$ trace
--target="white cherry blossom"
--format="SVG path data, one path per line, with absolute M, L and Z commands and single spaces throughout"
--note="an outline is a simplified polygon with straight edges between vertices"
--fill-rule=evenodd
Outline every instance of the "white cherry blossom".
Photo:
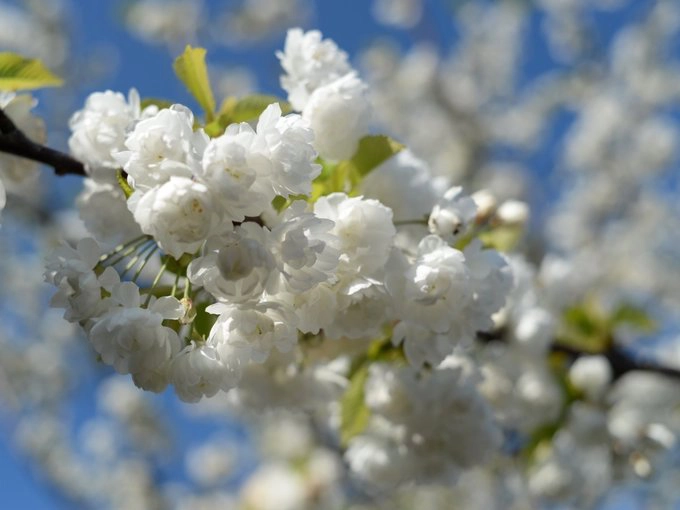
M 286 74 L 281 77 L 281 87 L 288 92 L 288 99 L 296 110 L 301 111 L 306 105 L 310 95 L 317 89 L 341 77 L 351 70 L 347 60 L 347 54 L 338 48 L 336 44 L 330 39 L 322 39 L 322 34 L 316 30 L 305 32 L 298 28 L 288 30 L 283 52 L 276 53 Z
M 186 177 L 173 176 L 164 183 L 146 191 L 136 191 L 128 200 L 128 206 L 138 224 L 143 232 L 152 235 L 162 249 L 174 257 L 179 258 L 183 253 L 195 253 L 207 238 L 217 233 L 220 227 L 224 228 L 214 203 L 214 198 L 205 185 Z

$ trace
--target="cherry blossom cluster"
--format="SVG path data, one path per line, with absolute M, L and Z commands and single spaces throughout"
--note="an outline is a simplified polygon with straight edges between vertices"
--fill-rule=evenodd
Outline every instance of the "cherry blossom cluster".
M 347 55 L 316 31 L 292 30 L 279 57 L 285 72 L 280 81 L 295 112 L 284 115 L 280 103 L 271 103 L 251 122 L 231 123 L 210 137 L 190 108 L 179 104 L 143 106 L 135 89 L 127 97 L 111 91 L 93 93 L 71 120 L 70 151 L 87 165 L 88 178 L 78 201 L 81 215 L 92 236 L 56 250 L 47 264 L 46 279 L 58 289 L 52 304 L 65 308 L 65 319 L 81 324 L 100 360 L 122 374 L 130 374 L 138 387 L 157 392 L 172 384 L 179 398 L 192 403 L 225 391 L 244 403 L 283 393 L 264 390 L 265 386 L 295 388 L 319 386 L 314 402 L 297 402 L 303 408 L 318 406 L 328 418 L 338 413 L 331 408 L 365 378 L 364 397 L 354 403 L 372 414 L 371 422 L 350 439 L 347 458 L 358 477 L 374 485 L 456 478 L 460 471 L 487 460 L 500 445 L 500 430 L 477 388 L 481 380 L 474 364 L 459 353 L 471 345 L 477 332 L 494 328 L 493 315 L 503 307 L 513 284 L 508 261 L 476 238 L 477 226 L 484 221 L 483 203 L 464 194 L 462 189 L 424 180 L 426 201 L 413 210 L 412 229 L 395 220 L 392 208 L 347 182 L 319 190 L 323 165 L 333 173 L 359 150 L 359 141 L 368 134 L 369 108 L 367 88 L 347 62 Z M 389 180 L 422 164 L 405 150 L 374 170 Z M 391 356 L 392 364 L 370 352 Z M 283 397 L 274 407 L 290 404 Z M 455 428 L 441 427 L 451 420 Z

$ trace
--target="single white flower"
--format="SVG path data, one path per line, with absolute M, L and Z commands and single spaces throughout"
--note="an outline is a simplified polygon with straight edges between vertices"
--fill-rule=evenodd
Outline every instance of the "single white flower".
M 121 93 L 108 90 L 103 92 L 96 92 L 89 95 L 85 102 L 83 109 L 79 110 L 72 115 L 69 121 L 69 126 L 72 132 L 69 142 L 70 151 L 78 159 L 84 163 L 91 176 L 99 180 L 110 181 L 114 180 L 114 170 L 120 166 L 113 155 L 125 149 L 125 140 L 127 135 L 133 128 L 135 123 L 142 115 L 139 94 L 135 89 L 130 89 L 127 100 Z M 155 111 L 155 106 L 145 112 L 149 114 Z
M 382 328 L 392 317 L 389 296 L 385 289 L 384 284 L 377 279 L 358 276 L 342 279 L 333 286 L 336 293 L 336 306 L 333 321 L 324 327 L 324 335 L 331 339 L 350 338 L 354 339 L 367 338 L 374 338 L 381 334 Z
M 293 292 L 299 292 L 308 290 L 319 283 L 330 280 L 334 275 L 338 262 L 339 252 L 333 245 L 337 244 L 337 238 L 329 232 L 335 227 L 333 222 L 327 219 L 323 219 L 310 212 L 305 212 L 306 206 L 305 201 L 296 201 L 284 213 L 279 224 L 272 229 L 271 234 L 273 257 L 277 262 L 286 286 Z
M 448 332 L 453 326 L 460 327 L 468 321 L 460 314 L 474 298 L 470 270 L 466 265 L 463 253 L 451 247 L 438 237 L 431 235 L 421 239 L 415 261 L 411 264 L 401 257 L 396 255 L 392 257 L 387 273 L 387 286 L 395 301 L 395 306 L 401 311 L 400 316 L 411 323 L 420 325 L 439 333 Z
M 386 283 L 399 317 L 412 324 L 419 325 L 440 334 L 447 333 L 459 342 L 469 342 L 478 331 L 485 331 L 494 326 L 491 316 L 503 306 L 513 282 L 508 263 L 495 250 L 481 250 L 481 243 L 473 242 L 462 252 L 450 246 L 441 237 L 430 235 L 421 240 L 415 260 L 411 261 L 399 252 L 393 252 L 386 271 Z
M 268 196 L 271 188 L 275 194 L 286 197 L 296 194 L 302 194 L 307 195 L 311 193 L 311 182 L 321 173 L 321 166 L 315 163 L 317 155 L 314 145 L 314 133 L 306 120 L 296 114 L 281 116 L 281 109 L 279 103 L 273 103 L 266 108 L 260 117 L 257 126 L 257 136 L 263 143 L 261 150 L 267 161 L 267 165 L 262 164 L 257 166 L 258 178 L 254 189 L 267 188 L 263 192 Z
M 58 289 L 51 301 L 51 305 L 56 307 L 65 308 L 64 318 L 71 322 L 82 322 L 100 316 L 109 308 L 110 304 L 102 298 L 102 289 L 109 291 L 113 285 L 119 282 L 118 275 L 113 267 L 106 268 L 100 276 L 93 270 L 98 263 L 102 252 L 96 241 L 90 238 L 85 238 L 79 241 L 75 249 L 64 244 L 52 252 L 46 263 L 45 281 L 53 285 Z
M 590 400 L 597 400 L 602 396 L 613 379 L 613 374 L 612 367 L 607 358 L 601 355 L 594 355 L 590 356 L 582 356 L 575 361 L 570 368 L 568 375 L 571 382 L 576 388 L 584 392 Z
M 550 343 L 554 338 L 556 331 L 557 322 L 554 316 L 550 312 L 543 308 L 537 306 L 524 311 L 519 318 L 515 327 L 514 335 L 517 342 L 524 347 L 544 353 Z
M 268 207 L 275 195 L 273 188 L 263 183 L 256 189 L 254 185 L 261 173 L 267 174 L 272 165 L 267 154 L 266 143 L 247 123 L 231 124 L 222 135 L 211 140 L 206 147 L 201 164 L 196 173 L 199 179 L 223 198 L 218 203 L 225 217 L 238 222 L 243 221 L 246 216 L 258 216 Z
M 431 233 L 438 235 L 450 243 L 454 243 L 458 239 L 466 232 L 469 226 L 476 216 L 477 208 L 473 199 L 466 195 L 464 195 L 461 187 L 451 187 L 444 195 L 442 199 L 435 204 L 429 217 L 428 224 Z
M 519 200 L 507 200 L 499 206 L 496 212 L 497 219 L 504 224 L 516 226 L 522 226 L 526 224 L 529 219 L 529 207 L 527 203 Z
M 343 160 L 351 158 L 357 150 L 360 139 L 368 133 L 368 129 L 371 118 L 371 107 L 367 93 L 367 87 L 358 77 L 355 73 L 350 73 L 315 90 L 311 96 L 302 113 L 304 118 L 308 120 L 314 133 L 314 146 L 321 156 L 330 160 Z
M 330 232 L 339 239 L 337 247 L 341 253 L 339 260 L 338 273 L 344 272 L 352 274 L 361 273 L 367 275 L 384 266 L 387 261 L 393 243 L 396 230 L 392 222 L 392 211 L 376 200 L 368 199 L 361 197 L 349 197 L 343 193 L 333 193 L 319 199 L 314 206 L 314 213 L 319 217 L 331 220 L 336 224 Z
M 121 374 L 140 374 L 140 380 L 145 380 L 144 374 L 148 373 L 155 389 L 165 384 L 159 384 L 158 377 L 162 380 L 167 378 L 167 367 L 170 360 L 180 349 L 180 339 L 174 330 L 162 324 L 165 319 L 178 319 L 184 311 L 180 303 L 175 297 L 163 297 L 155 301 L 147 308 L 142 308 L 139 289 L 133 282 L 123 282 L 112 286 L 111 299 L 119 305 L 111 308 L 97 320 L 89 333 L 89 338 L 94 348 L 105 363 L 112 366 Z
M 76 199 L 79 215 L 88 231 L 100 242 L 112 245 L 139 237 L 143 233 L 128 208 L 126 198 L 118 183 L 107 182 L 86 178 L 83 189 Z
M 214 197 L 205 185 L 185 177 L 171 177 L 167 182 L 144 192 L 136 191 L 128 200 L 128 206 L 138 224 L 143 232 L 153 236 L 163 250 L 177 259 L 183 254 L 196 252 L 208 237 L 217 233 L 220 227 L 228 228 L 232 224 L 221 222 L 214 203 Z
M 173 385 L 178 396 L 186 402 L 197 402 L 203 397 L 212 397 L 220 390 L 229 391 L 236 383 L 239 368 L 234 369 L 228 365 L 229 359 L 222 359 L 217 349 L 210 342 L 204 343 L 193 342 L 187 346 L 173 358 L 170 367 L 170 381 Z
M 161 110 L 153 116 L 139 121 L 125 139 L 125 150 L 114 154 L 116 161 L 124 169 L 133 188 L 137 190 L 146 190 L 166 182 L 172 177 L 184 177 L 191 178 L 198 168 L 209 138 L 201 129 L 193 131 L 194 117 L 191 111 L 184 106 L 177 104 Z
M 187 275 L 191 282 L 204 288 L 217 300 L 223 302 L 242 302 L 258 299 L 266 289 L 271 289 L 278 278 L 277 262 L 272 255 L 270 248 L 270 233 L 267 229 L 253 222 L 246 222 L 237 227 L 233 232 L 222 237 L 211 239 L 206 245 L 203 256 L 195 258 L 188 266 Z
M 254 304 L 248 304 L 239 306 L 220 303 L 212 304 L 206 309 L 209 313 L 220 314 L 209 335 L 208 342 L 214 345 L 222 360 L 234 367 L 244 365 L 250 362 L 259 363 L 265 362 L 274 348 L 281 352 L 289 352 L 297 342 L 297 321 L 294 313 L 290 308 L 282 303 L 268 302 L 261 302 Z

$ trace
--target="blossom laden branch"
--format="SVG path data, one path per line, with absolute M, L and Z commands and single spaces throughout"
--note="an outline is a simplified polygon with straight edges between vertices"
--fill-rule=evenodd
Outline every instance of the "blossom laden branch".
M 3 152 L 45 164 L 52 167 L 57 175 L 61 176 L 66 174 L 85 176 L 87 175 L 83 163 L 60 151 L 45 146 L 35 142 L 28 138 L 14 123 L 5 113 L 1 108 L 0 110 L 0 152 Z

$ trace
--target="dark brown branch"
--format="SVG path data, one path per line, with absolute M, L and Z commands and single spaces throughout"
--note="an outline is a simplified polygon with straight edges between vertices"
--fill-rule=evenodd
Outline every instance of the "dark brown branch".
M 651 372 L 666 376 L 680 380 L 680 369 L 665 366 L 653 361 L 634 355 L 627 351 L 617 346 L 612 346 L 607 351 L 600 353 L 596 353 L 605 357 L 609 362 L 612 369 L 613 379 L 616 380 L 628 372 L 637 370 Z M 574 359 L 591 353 L 585 352 L 563 344 L 553 343 L 550 351 L 555 352 L 563 353 Z
M 70 174 L 83 176 L 87 175 L 83 164 L 65 153 L 50 148 L 37 143 L 31 140 L 20 130 L 15 125 L 2 109 L 0 109 L 0 151 L 48 165 L 52 167 L 57 175 L 65 175 Z
M 633 354 L 619 347 L 612 344 L 606 351 L 597 353 L 589 352 L 558 342 L 553 342 L 550 346 L 550 352 L 566 354 L 572 361 L 581 356 L 597 354 L 604 356 L 609 362 L 612 369 L 613 379 L 616 380 L 628 372 L 637 370 L 651 372 L 670 377 L 675 379 L 680 380 L 680 369 L 665 366 L 654 361 Z M 477 340 L 481 343 L 486 344 L 494 342 L 499 342 L 503 343 L 507 342 L 506 332 L 503 328 L 498 330 L 490 332 L 477 332 Z

